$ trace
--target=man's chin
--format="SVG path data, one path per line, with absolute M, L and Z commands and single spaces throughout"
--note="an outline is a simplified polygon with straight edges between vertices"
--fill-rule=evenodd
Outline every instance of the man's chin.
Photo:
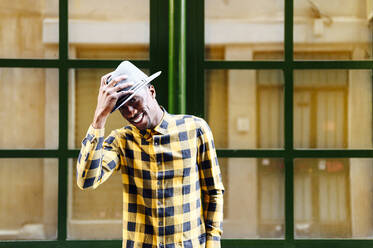
M 143 121 L 141 123 L 137 123 L 136 125 L 136 123 L 132 123 L 132 125 L 134 125 L 137 129 L 141 130 L 145 130 L 150 128 L 149 121 L 145 120 L 141 120 Z
M 141 125 L 143 126 L 135 125 L 136 128 L 140 130 L 146 130 L 147 128 L 148 127 Z

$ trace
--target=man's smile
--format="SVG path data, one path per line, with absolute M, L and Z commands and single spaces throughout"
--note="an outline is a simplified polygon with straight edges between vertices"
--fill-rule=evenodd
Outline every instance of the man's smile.
M 144 112 L 143 112 L 139 114 L 135 117 L 131 119 L 131 123 L 132 121 L 135 125 L 136 124 L 140 123 L 144 115 Z

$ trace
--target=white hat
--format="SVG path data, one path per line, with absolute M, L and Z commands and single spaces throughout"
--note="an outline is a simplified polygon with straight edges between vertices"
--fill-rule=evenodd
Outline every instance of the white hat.
M 129 82 L 133 82 L 134 84 L 133 86 L 122 89 L 121 91 L 126 91 L 131 90 L 135 91 L 129 95 L 125 95 L 118 99 L 111 113 L 118 109 L 130 100 L 141 88 L 149 83 L 161 74 L 161 70 L 155 73 L 148 77 L 147 75 L 129 61 L 123 61 L 116 69 L 111 75 L 106 82 L 109 83 L 113 79 L 119 76 L 123 75 L 127 75 L 127 78 L 119 82 L 118 84 Z

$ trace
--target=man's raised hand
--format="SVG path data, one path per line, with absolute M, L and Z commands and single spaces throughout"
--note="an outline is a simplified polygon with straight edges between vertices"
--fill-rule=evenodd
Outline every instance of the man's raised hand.
M 106 120 L 111 111 L 114 107 L 118 99 L 123 96 L 127 94 L 131 94 L 134 92 L 129 90 L 125 91 L 120 91 L 123 89 L 131 86 L 135 83 L 129 82 L 118 84 L 121 81 L 126 79 L 128 75 L 122 75 L 117 77 L 113 79 L 108 83 L 107 82 L 112 73 L 110 73 L 105 75 L 101 78 L 101 82 L 98 97 L 96 109 L 92 126 L 95 128 L 102 128 L 105 126 Z

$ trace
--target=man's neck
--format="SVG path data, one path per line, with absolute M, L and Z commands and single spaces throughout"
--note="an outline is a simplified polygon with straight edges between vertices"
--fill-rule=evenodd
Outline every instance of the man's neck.
M 154 125 L 152 125 L 151 129 L 153 129 L 157 126 L 159 125 L 163 118 L 164 114 L 165 114 L 163 110 L 159 105 L 158 103 L 157 105 L 155 118 Z

